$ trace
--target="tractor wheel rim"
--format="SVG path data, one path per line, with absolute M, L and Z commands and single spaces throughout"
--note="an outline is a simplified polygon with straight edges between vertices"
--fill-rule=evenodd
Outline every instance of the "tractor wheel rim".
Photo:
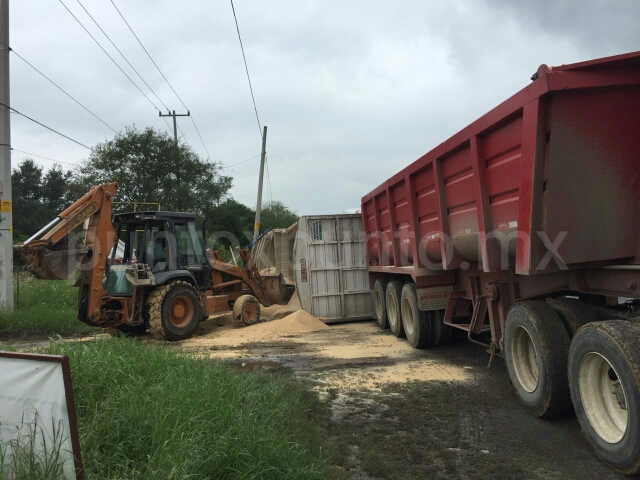
M 169 314 L 169 319 L 172 325 L 176 327 L 181 328 L 189 324 L 193 318 L 194 310 L 193 306 L 189 298 L 185 296 L 178 296 L 170 303 Z
M 413 311 L 409 299 L 405 297 L 402 301 L 402 319 L 404 327 L 405 333 L 409 336 L 413 335 L 414 329 L 414 320 Z
M 382 319 L 384 314 L 383 310 L 383 306 L 382 297 L 379 291 L 378 290 L 374 290 L 374 295 L 376 314 L 378 320 Z
M 627 398 L 616 371 L 608 360 L 601 354 L 594 352 L 589 352 L 583 358 L 579 368 L 578 383 L 581 400 L 585 413 L 593 429 L 606 442 L 612 444 L 619 443 L 623 438 L 628 428 L 629 419 Z
M 256 320 L 256 315 L 257 309 L 253 302 L 247 302 L 243 307 L 243 316 L 244 320 L 248 322 L 252 322 Z
M 398 317 L 398 305 L 394 296 L 390 292 L 387 295 L 387 313 L 389 325 L 394 329 L 396 329 L 400 320 Z
M 526 328 L 519 326 L 515 330 L 513 335 L 511 347 L 513 364 L 516 376 L 521 386 L 526 392 L 531 393 L 535 391 L 539 382 L 538 356 L 532 338 Z

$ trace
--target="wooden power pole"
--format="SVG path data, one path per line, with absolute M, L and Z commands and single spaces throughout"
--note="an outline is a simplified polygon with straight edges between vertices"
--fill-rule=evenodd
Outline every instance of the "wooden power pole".
M 172 117 L 173 119 L 174 144 L 175 150 L 175 158 L 176 164 L 178 161 L 178 145 L 177 122 L 176 117 L 187 117 L 191 115 L 189 111 L 185 114 L 176 114 L 175 110 L 171 111 L 166 114 L 159 113 L 159 117 Z M 176 182 L 179 189 L 181 181 L 180 174 L 180 169 L 178 164 L 173 165 L 171 169 L 175 171 L 176 175 Z M 180 194 L 179 190 L 177 195 L 178 203 L 179 208 Z
M 264 126 L 262 138 L 262 148 L 260 169 L 258 191 L 257 201 L 256 208 L 256 213 L 254 227 L 254 236 L 253 240 L 256 240 L 260 233 L 260 223 L 262 200 L 263 182 L 266 152 L 267 126 Z
M 9 0 L 0 0 L 0 48 L 0 104 L 0 154 L 0 308 L 9 311 L 13 311 L 13 252 L 11 169 L 11 152 L 10 105 L 9 44 Z

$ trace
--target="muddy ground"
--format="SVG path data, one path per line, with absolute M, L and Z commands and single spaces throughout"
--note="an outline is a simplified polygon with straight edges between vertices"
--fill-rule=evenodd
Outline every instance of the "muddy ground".
M 275 328 L 285 319 L 245 328 L 233 328 L 229 314 L 203 323 L 197 335 L 179 345 L 180 349 L 230 361 L 239 369 L 290 369 L 302 381 L 307 382 L 329 408 L 327 426 L 329 440 L 337 447 L 347 478 L 360 480 L 375 479 L 457 478 L 528 479 L 619 479 L 624 477 L 615 473 L 596 459 L 581 433 L 575 417 L 546 421 L 531 417 L 522 410 L 509 384 L 503 359 L 496 358 L 491 369 L 487 369 L 488 356 L 483 349 L 461 338 L 447 346 L 418 351 L 386 331 L 380 331 L 374 322 L 366 322 L 325 326 L 303 317 L 300 328 Z
M 250 327 L 237 327 L 231 324 L 231 314 L 221 315 L 202 323 L 196 335 L 187 340 L 164 345 L 205 356 L 222 359 L 242 370 L 267 370 L 277 372 L 290 372 L 316 392 L 322 403 L 320 423 L 325 426 L 326 440 L 336 448 L 339 475 L 354 480 L 387 479 L 618 479 L 627 478 L 615 473 L 596 459 L 581 433 L 574 416 L 550 422 L 533 418 L 522 410 L 509 384 L 503 359 L 496 358 L 491 369 L 487 369 L 488 356 L 483 349 L 461 338 L 447 346 L 417 351 L 388 331 L 380 331 L 373 321 L 327 326 L 300 311 L 293 317 L 278 318 L 297 309 L 295 303 L 289 311 L 263 310 L 264 322 Z M 25 338 L 13 342 L 19 349 L 37 347 L 43 339 Z M 157 342 L 150 337 L 143 337 L 143 341 Z

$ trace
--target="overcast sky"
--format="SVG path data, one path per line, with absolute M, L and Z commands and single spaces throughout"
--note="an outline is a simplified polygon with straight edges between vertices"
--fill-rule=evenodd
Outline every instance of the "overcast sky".
M 300 214 L 335 213 L 359 206 L 361 196 L 527 84 L 540 64 L 557 65 L 640 50 L 640 2 L 636 0 L 452 1 L 236 1 L 235 5 L 261 122 L 269 127 L 267 147 L 271 189 L 265 192 L 266 199 L 281 200 Z M 114 0 L 192 113 L 212 158 L 228 166 L 259 154 L 260 139 L 229 0 Z M 58 0 L 12 0 L 11 5 L 11 46 L 118 131 L 129 125 L 168 129 L 152 106 L 87 35 Z M 11 60 L 11 106 L 89 146 L 113 137 L 113 132 L 70 100 L 14 55 Z M 110 0 L 80 0 L 168 107 L 182 112 L 182 106 L 119 17 Z M 73 164 L 87 158 L 88 151 L 18 116 L 12 115 L 12 147 Z M 259 158 L 225 171 L 234 177 L 233 197 L 250 206 L 255 206 Z M 63 0 L 156 104 L 164 109 L 99 32 L 76 0 Z M 189 144 L 203 157 L 207 156 L 189 118 L 178 120 Z M 13 152 L 14 166 L 25 155 Z M 36 160 L 47 168 L 53 162 Z

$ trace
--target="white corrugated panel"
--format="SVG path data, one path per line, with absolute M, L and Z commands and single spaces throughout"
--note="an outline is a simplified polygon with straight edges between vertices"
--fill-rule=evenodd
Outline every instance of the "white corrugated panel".
M 372 318 L 373 312 L 364 255 L 364 243 L 361 214 L 341 214 L 339 215 L 307 216 L 300 218 L 294 248 L 296 286 L 303 309 L 328 323 L 342 321 Z

